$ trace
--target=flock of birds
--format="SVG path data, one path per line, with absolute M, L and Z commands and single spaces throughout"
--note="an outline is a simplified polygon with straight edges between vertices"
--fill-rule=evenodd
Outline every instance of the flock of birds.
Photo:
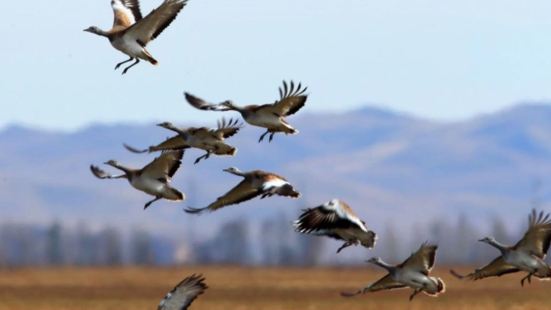
M 194 148 L 207 152 L 195 160 L 195 164 L 207 159 L 213 154 L 234 156 L 238 150 L 224 141 L 239 132 L 243 125 L 239 120 L 221 118 L 216 128 L 200 127 L 179 128 L 168 121 L 157 125 L 175 133 L 175 135 L 157 144 L 141 149 L 125 144 L 126 149 L 135 153 L 146 153 L 161 152 L 159 156 L 141 169 L 126 167 L 113 159 L 104 163 L 122 172 L 117 175 L 110 174 L 94 165 L 90 166 L 92 174 L 101 179 L 127 179 L 131 186 L 154 197 L 144 205 L 144 209 L 159 199 L 175 201 L 185 200 L 185 194 L 170 185 L 171 179 L 181 165 L 185 149 Z M 110 30 L 105 31 L 93 26 L 84 30 L 108 38 L 113 47 L 129 56 L 128 60 L 117 64 L 115 70 L 125 63 L 135 61 L 122 70 L 123 75 L 142 59 L 156 65 L 157 61 L 145 48 L 148 43 L 156 38 L 171 23 L 186 4 L 188 0 L 166 0 L 156 9 L 146 16 L 142 16 L 138 0 L 111 0 L 114 13 L 114 24 Z M 521 285 L 535 277 L 543 280 L 551 278 L 551 267 L 544 261 L 551 241 L 551 215 L 533 210 L 529 217 L 529 227 L 521 240 L 513 246 L 507 246 L 490 237 L 479 240 L 497 248 L 501 254 L 488 264 L 466 275 L 461 275 L 454 271 L 449 271 L 458 278 L 476 280 L 517 272 L 527 272 L 526 276 L 521 281 Z M 268 134 L 268 142 L 272 141 L 276 133 L 297 134 L 298 130 L 289 124 L 285 118 L 301 110 L 307 100 L 306 87 L 292 82 L 284 82 L 279 89 L 279 99 L 270 104 L 239 106 L 228 100 L 217 104 L 210 103 L 189 93 L 185 93 L 185 98 L 190 105 L 200 110 L 215 111 L 237 111 L 246 123 L 267 130 L 258 138 L 261 143 Z M 294 223 L 296 232 L 330 237 L 344 242 L 337 252 L 353 245 L 360 245 L 368 249 L 374 247 L 377 237 L 343 200 L 334 199 L 319 206 L 305 210 Z M 366 261 L 384 268 L 388 272 L 384 277 L 355 292 L 342 292 L 342 296 L 349 297 L 364 293 L 403 288 L 412 288 L 411 301 L 420 291 L 430 296 L 437 296 L 445 291 L 445 284 L 441 278 L 431 276 L 430 272 L 434 266 L 437 249 L 436 245 L 424 243 L 401 264 L 391 265 L 376 257 Z M 256 197 L 265 198 L 275 195 L 299 199 L 300 194 L 287 179 L 277 174 L 260 170 L 244 172 L 233 166 L 223 171 L 242 177 L 241 182 L 206 207 L 184 209 L 189 213 L 196 214 L 215 211 L 221 208 L 250 200 Z M 202 294 L 207 288 L 202 275 L 193 275 L 186 278 L 167 294 L 157 309 L 186 309 L 198 295 Z

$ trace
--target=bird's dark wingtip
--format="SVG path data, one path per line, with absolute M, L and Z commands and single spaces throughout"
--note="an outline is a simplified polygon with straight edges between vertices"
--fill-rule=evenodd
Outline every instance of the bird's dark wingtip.
M 452 275 L 458 279 L 464 279 L 466 276 L 460 274 L 455 271 L 456 270 L 450 269 L 449 271 L 451 275 Z
M 200 214 L 204 212 L 204 211 L 208 209 L 209 208 L 198 208 L 188 207 L 183 209 L 186 213 L 193 214 Z
M 361 290 L 354 292 L 342 292 L 339 294 L 343 297 L 353 297 L 361 293 Z
M 123 143 L 123 147 L 129 151 L 133 153 L 140 154 L 148 152 L 148 149 L 143 149 L 141 150 L 131 146 L 125 143 Z

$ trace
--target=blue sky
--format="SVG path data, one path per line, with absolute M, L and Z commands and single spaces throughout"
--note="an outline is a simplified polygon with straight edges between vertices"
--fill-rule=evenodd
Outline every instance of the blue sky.
M 182 91 L 189 91 L 213 101 L 232 99 L 239 103 L 265 103 L 277 99 L 277 88 L 283 79 L 299 80 L 309 86 L 311 95 L 305 111 L 345 111 L 370 103 L 432 119 L 455 120 L 493 111 L 521 101 L 542 101 L 551 99 L 551 1 L 506 1 L 502 0 L 462 1 L 283 0 L 273 1 L 241 0 L 191 0 L 176 20 L 148 49 L 161 64 L 157 67 L 144 63 L 134 67 L 125 77 L 112 70 L 114 65 L 127 57 L 112 48 L 107 40 L 81 31 L 92 24 L 108 29 L 113 21 L 109 1 L 67 1 L 1 2 L 0 9 L 5 13 L 0 31 L 3 41 L 0 51 L 2 79 L 0 83 L 0 127 L 16 124 L 52 129 L 76 129 L 93 123 L 130 122 L 149 122 L 161 120 L 201 122 L 218 118 L 219 114 L 193 110 L 183 100 Z M 142 10 L 145 14 L 158 5 L 160 0 L 142 0 Z

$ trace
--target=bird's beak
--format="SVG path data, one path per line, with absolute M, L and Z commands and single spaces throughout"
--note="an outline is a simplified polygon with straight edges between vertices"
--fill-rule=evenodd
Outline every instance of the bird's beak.
M 88 28 L 82 30 L 85 32 L 90 32 L 92 31 Z
M 484 238 L 482 239 L 477 240 L 480 242 L 484 242 L 487 240 Z

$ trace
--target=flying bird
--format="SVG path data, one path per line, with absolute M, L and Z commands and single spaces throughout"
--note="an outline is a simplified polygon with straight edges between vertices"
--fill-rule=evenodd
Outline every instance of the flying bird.
M 204 127 L 179 128 L 168 122 L 164 122 L 157 125 L 178 133 L 178 134 L 157 145 L 141 150 L 128 145 L 124 143 L 125 148 L 132 152 L 137 153 L 153 152 L 167 150 L 176 150 L 190 148 L 198 148 L 207 152 L 195 160 L 195 164 L 204 159 L 208 159 L 211 154 L 222 155 L 227 155 L 234 156 L 238 152 L 236 148 L 225 143 L 225 139 L 235 135 L 243 126 L 236 120 L 230 119 L 228 122 L 224 118 L 218 122 L 218 127 L 215 129 Z
M 165 151 L 158 157 L 141 169 L 135 169 L 124 166 L 114 160 L 110 160 L 104 163 L 124 172 L 119 175 L 111 175 L 94 165 L 90 166 L 91 171 L 97 178 L 104 179 L 110 179 L 127 178 L 132 187 L 155 197 L 155 198 L 145 204 L 144 209 L 146 209 L 154 202 L 161 199 L 165 199 L 175 201 L 181 201 L 185 199 L 185 195 L 176 189 L 170 186 L 171 179 L 180 166 L 184 151 L 181 150 L 177 151 Z
M 414 290 L 409 298 L 410 302 L 418 293 L 422 292 L 430 296 L 435 297 L 445 292 L 445 284 L 441 278 L 430 276 L 430 272 L 434 266 L 437 247 L 438 246 L 424 243 L 416 252 L 412 254 L 402 263 L 396 266 L 387 264 L 377 257 L 371 258 L 368 262 L 386 269 L 388 272 L 384 277 L 360 290 L 351 293 L 347 292 L 340 293 L 345 297 L 351 297 L 360 294 L 385 290 L 399 289 L 408 287 Z
M 520 280 L 523 287 L 526 279 L 531 284 L 531 277 L 535 276 L 541 280 L 548 280 L 551 276 L 551 267 L 544 261 L 550 245 L 551 239 L 551 219 L 550 214 L 544 214 L 543 210 L 538 213 L 534 208 L 528 218 L 529 226 L 522 239 L 513 246 L 508 246 L 501 243 L 492 237 L 488 237 L 478 240 L 496 248 L 500 251 L 501 255 L 497 257 L 490 263 L 466 275 L 461 275 L 453 270 L 449 271 L 455 276 L 460 279 L 478 280 L 495 276 L 499 277 L 503 275 L 522 271 L 529 274 Z
M 367 248 L 373 248 L 376 242 L 377 237 L 375 233 L 367 229 L 365 222 L 358 218 L 350 206 L 342 200 L 334 199 L 317 207 L 306 209 L 294 223 L 295 230 L 301 233 L 311 234 L 331 237 L 345 242 L 337 251 L 337 253 L 347 247 L 360 244 Z
M 223 171 L 245 178 L 240 183 L 208 206 L 203 208 L 189 208 L 185 209 L 186 212 L 196 214 L 206 211 L 215 211 L 226 206 L 240 203 L 254 198 L 260 195 L 261 199 L 277 195 L 294 198 L 298 198 L 300 194 L 286 179 L 273 173 L 257 170 L 246 172 L 242 172 L 234 166 Z
M 112 0 L 111 4 L 114 14 L 114 22 L 112 28 L 106 31 L 102 30 L 95 26 L 92 26 L 83 30 L 97 35 L 107 37 L 114 48 L 129 56 L 128 60 L 118 63 L 115 67 L 115 71 L 122 65 L 131 61 L 135 60 L 135 62 L 124 69 L 121 74 L 124 74 L 132 67 L 139 63 L 141 59 L 149 62 L 156 66 L 158 62 L 146 49 L 147 44 L 156 38 L 164 29 L 170 25 L 177 15 L 186 4 L 188 0 L 164 0 L 162 4 L 156 9 L 143 18 L 140 9 L 139 0 Z
M 286 117 L 296 113 L 305 105 L 308 95 L 305 95 L 307 87 L 302 88 L 300 83 L 295 87 L 293 80 L 289 84 L 283 80 L 283 86 L 279 88 L 279 92 L 280 98 L 273 103 L 258 105 L 237 106 L 230 100 L 217 104 L 208 103 L 202 99 L 188 93 L 184 93 L 188 103 L 198 109 L 216 111 L 235 111 L 239 112 L 245 121 L 251 125 L 266 128 L 266 132 L 260 136 L 259 141 L 260 143 L 268 133 L 269 135 L 269 141 L 271 142 L 275 133 L 281 132 L 287 134 L 296 134 L 299 132 L 286 121 Z
M 161 301 L 158 307 L 158 310 L 186 310 L 191 304 L 199 295 L 203 294 L 208 287 L 204 282 L 205 278 L 201 275 L 194 275 L 186 278 L 173 288 Z

